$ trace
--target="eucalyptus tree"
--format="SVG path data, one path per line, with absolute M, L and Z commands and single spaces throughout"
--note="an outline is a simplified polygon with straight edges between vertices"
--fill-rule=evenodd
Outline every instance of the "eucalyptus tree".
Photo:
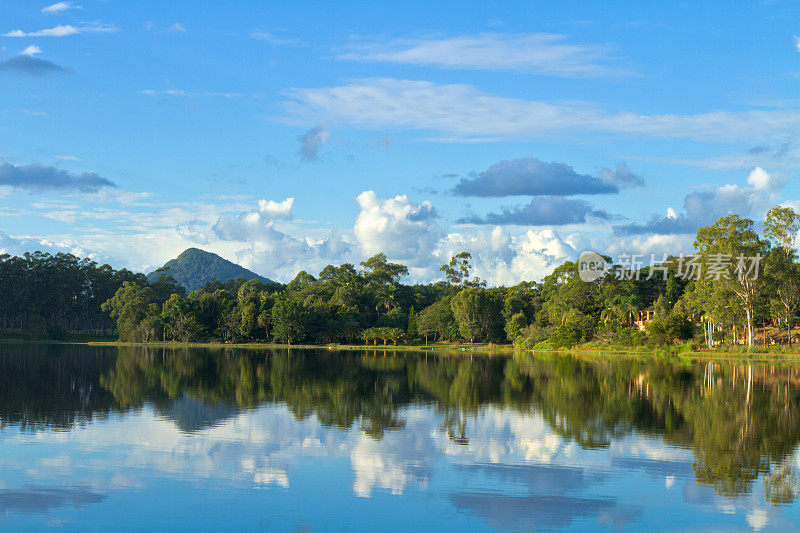
M 463 251 L 452 257 L 449 263 L 441 266 L 440 271 L 444 273 L 447 281 L 453 285 L 464 287 L 486 287 L 486 282 L 479 279 L 478 277 L 470 278 L 470 273 L 472 269 L 471 258 L 471 254 L 465 251 Z
M 775 206 L 766 213 L 764 224 L 764 234 L 773 246 L 767 258 L 765 268 L 770 289 L 770 306 L 775 314 L 786 327 L 790 347 L 792 343 L 791 333 L 793 316 L 800 301 L 800 266 L 797 262 L 797 255 L 795 251 L 795 243 L 797 234 L 800 229 L 800 216 L 790 207 Z
M 748 346 L 753 346 L 753 330 L 755 309 L 760 290 L 764 284 L 763 276 L 759 276 L 758 263 L 767 252 L 768 243 L 760 238 L 753 228 L 753 221 L 735 214 L 731 214 L 721 218 L 712 225 L 701 227 L 697 230 L 694 246 L 697 252 L 702 258 L 702 264 L 707 271 L 701 274 L 705 280 L 710 277 L 708 268 L 712 261 L 717 259 L 730 261 L 716 278 L 709 279 L 713 286 L 729 290 L 735 295 L 744 315 Z

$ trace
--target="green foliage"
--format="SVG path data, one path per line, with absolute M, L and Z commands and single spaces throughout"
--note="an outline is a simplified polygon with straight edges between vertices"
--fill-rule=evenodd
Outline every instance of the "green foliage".
M 361 337 L 367 344 L 371 343 L 376 346 L 379 340 L 386 346 L 389 342 L 396 346 L 401 341 L 406 338 L 405 332 L 401 328 L 379 327 L 367 328 L 362 332 Z
M 105 334 L 113 330 L 114 322 L 101 308 L 101 304 L 114 296 L 125 281 L 147 286 L 144 276 L 125 270 L 115 270 L 107 265 L 98 266 L 96 262 L 63 253 L 53 255 L 40 252 L 34 252 L 12 257 L 6 254 L 0 254 L 0 331 L 21 331 L 33 335 L 64 339 L 75 333 Z
M 717 279 L 704 278 L 696 284 L 702 299 L 719 302 L 723 301 L 727 302 L 736 301 L 739 305 L 724 307 L 716 306 L 714 313 L 716 317 L 728 322 L 741 322 L 737 314 L 744 313 L 744 322 L 743 327 L 747 333 L 747 345 L 753 345 L 753 327 L 760 293 L 764 287 L 764 279 L 762 275 L 755 279 L 751 276 L 735 272 L 738 257 L 750 257 L 765 256 L 769 244 L 760 238 L 754 230 L 752 220 L 733 214 L 721 218 L 713 225 L 698 228 L 694 245 L 696 250 L 702 257 L 702 265 L 706 269 L 710 259 L 721 254 L 734 258 L 726 276 L 721 276 Z
M 490 340 L 499 340 L 502 329 L 502 323 L 500 319 L 500 302 L 488 291 L 479 287 L 467 287 L 455 295 L 451 302 L 451 307 L 459 332 L 463 338 L 469 342 L 480 342 Z
M 155 304 L 157 298 L 155 292 L 148 287 L 141 287 L 135 283 L 126 281 L 116 292 L 112 298 L 102 304 L 102 310 L 108 312 L 112 318 L 116 318 L 120 340 L 128 342 L 143 342 L 153 339 L 154 335 L 148 318 L 154 315 L 153 310 L 158 308 Z
M 421 311 L 418 318 L 418 327 L 420 334 L 426 338 L 430 337 L 436 340 L 453 340 L 458 338 L 458 327 L 455 321 L 451 305 L 452 297 L 448 296 L 432 304 Z
M 566 347 L 571 347 L 588 341 L 592 339 L 597 322 L 592 316 L 583 314 L 576 309 L 571 309 L 564 317 L 562 323 L 556 326 L 549 339 L 553 346 L 557 348 Z
M 673 312 L 666 316 L 658 317 L 649 323 L 647 327 L 648 334 L 650 335 L 650 342 L 657 345 L 662 345 L 669 344 L 676 340 L 683 341 L 693 338 L 695 329 L 694 325 L 689 319 L 678 312 Z
M 511 342 L 515 342 L 517 338 L 528 324 L 524 313 L 520 311 L 515 314 L 506 322 L 505 329 L 506 336 Z
M 611 343 L 615 345 L 622 346 L 634 347 L 643 345 L 646 342 L 645 335 L 635 327 L 622 326 L 618 326 L 611 338 Z M 666 343 L 672 342 L 672 339 L 667 339 Z
M 415 310 L 413 304 L 409 311 L 408 319 L 408 323 L 406 331 L 408 338 L 413 341 L 419 337 L 418 324 L 418 316 Z
M 289 344 L 303 342 L 306 338 L 308 315 L 305 308 L 302 303 L 293 298 L 285 297 L 276 301 L 272 309 L 272 318 L 274 335 L 277 340 Z
M 545 342 L 549 343 L 549 339 L 552 334 L 554 327 L 545 327 L 534 323 L 523 329 L 514 340 L 515 347 L 527 349 L 541 348 L 540 343 Z M 548 344 L 547 349 L 552 348 L 552 345 Z

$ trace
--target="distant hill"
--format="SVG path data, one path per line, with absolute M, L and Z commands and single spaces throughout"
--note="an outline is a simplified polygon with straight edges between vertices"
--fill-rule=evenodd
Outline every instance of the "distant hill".
M 162 276 L 171 276 L 186 289 L 187 293 L 201 288 L 211 281 L 218 280 L 223 283 L 230 279 L 243 278 L 247 280 L 256 279 L 263 283 L 272 283 L 272 281 L 241 266 L 225 259 L 216 254 L 195 248 L 189 248 L 183 252 L 176 258 L 169 261 L 160 269 L 146 275 L 149 282 L 153 282 Z

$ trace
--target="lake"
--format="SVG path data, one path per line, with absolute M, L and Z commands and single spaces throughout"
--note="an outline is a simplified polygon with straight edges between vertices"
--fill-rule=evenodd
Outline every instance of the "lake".
M 0 529 L 18 531 L 50 529 L 90 531 L 361 531 L 717 530 L 786 531 L 800 528 L 798 485 L 800 426 L 800 366 L 790 364 L 567 355 L 441 356 L 423 352 L 111 347 L 33 344 L 0 344 Z

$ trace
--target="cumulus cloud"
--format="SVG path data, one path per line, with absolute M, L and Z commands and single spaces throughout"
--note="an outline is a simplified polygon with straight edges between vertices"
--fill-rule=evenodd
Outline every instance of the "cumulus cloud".
M 208 235 L 196 226 L 186 228 L 185 234 L 195 238 L 199 236 L 212 243 L 212 248 L 228 250 L 238 263 L 273 279 L 289 281 L 301 270 L 317 272 L 330 263 L 339 263 L 351 260 L 352 245 L 335 229 L 315 236 L 291 233 L 279 226 L 277 222 L 291 220 L 294 198 L 288 198 L 280 202 L 259 200 L 257 209 L 241 212 L 236 215 L 222 215 L 212 227 L 212 235 Z
M 520 159 L 502 161 L 493 165 L 487 170 L 476 175 L 461 179 L 452 190 L 453 194 L 461 196 L 498 197 L 520 195 L 549 196 L 563 196 L 583 194 L 607 194 L 619 192 L 619 185 L 614 177 L 619 171 L 608 176 L 598 177 L 578 173 L 568 164 L 557 162 L 545 162 L 530 156 Z
M 609 219 L 610 215 L 604 211 L 595 209 L 587 202 L 580 200 L 569 199 L 558 197 L 533 197 L 529 203 L 522 206 L 504 207 L 501 213 L 490 213 L 484 217 L 471 216 L 460 219 L 459 223 L 499 225 L 518 225 L 549 226 L 584 223 L 588 217 L 603 219 Z
M 78 10 L 83 9 L 82 6 L 72 4 L 69 2 L 65 2 L 61 1 L 48 6 L 41 9 L 41 12 L 45 14 L 57 14 L 69 10 L 77 9 Z
M 274 220 L 284 220 L 292 218 L 292 210 L 295 198 L 291 197 L 279 202 L 262 199 L 258 201 L 257 209 L 240 213 L 235 216 L 222 216 L 212 228 L 220 239 L 240 241 L 257 240 L 275 233 L 276 231 L 273 226 Z
M 681 254 L 689 255 L 693 253 L 694 229 L 691 233 L 671 234 L 634 235 L 626 237 L 616 237 L 602 247 L 602 251 L 613 257 L 618 257 L 622 254 L 631 255 L 637 254 L 642 256 L 648 264 L 652 254 L 654 260 L 659 261 L 670 255 L 677 256 Z
M 70 190 L 80 192 L 95 192 L 105 187 L 117 187 L 112 181 L 93 172 L 86 172 L 77 174 L 55 167 L 35 164 L 19 166 L 3 162 L 0 166 L 0 185 L 10 186 L 19 189 L 25 189 L 33 191 L 56 190 Z
M 307 130 L 309 131 L 297 137 L 297 140 L 300 144 L 300 148 L 299 153 L 302 159 L 306 161 L 313 161 L 318 159 L 318 152 L 330 141 L 330 132 L 319 126 Z
M 498 71 L 519 71 L 563 77 L 597 77 L 631 73 L 609 65 L 609 50 L 607 46 L 571 44 L 566 42 L 567 36 L 547 33 L 519 34 L 483 33 L 484 34 L 439 38 L 400 39 L 383 42 L 370 42 L 350 43 L 337 55 L 338 59 L 368 62 L 380 62 L 432 66 L 441 68 Z
M 728 184 L 720 186 L 710 191 L 697 191 L 684 196 L 684 212 L 678 213 L 674 208 L 668 208 L 666 216 L 654 216 L 646 223 L 634 223 L 616 226 L 614 230 L 621 235 L 650 234 L 666 235 L 673 234 L 694 234 L 698 227 L 712 223 L 719 218 L 732 213 L 748 216 L 757 208 L 775 199 L 775 193 L 782 187 L 783 183 L 758 166 L 747 175 L 747 186 Z
M 525 281 L 540 280 L 551 272 L 555 266 L 568 259 L 574 259 L 585 246 L 577 235 L 564 238 L 553 229 L 529 230 L 520 235 L 510 235 L 501 227 L 497 226 L 491 230 L 468 230 L 450 233 L 440 240 L 434 252 L 435 266 L 447 263 L 454 255 L 462 251 L 467 251 L 473 256 L 474 274 L 492 285 L 509 285 Z
M 436 221 L 437 215 L 432 203 L 428 201 L 416 204 L 403 194 L 384 200 L 378 198 L 374 191 L 363 191 L 356 199 L 360 210 L 355 221 L 354 232 L 358 244 L 364 255 L 369 256 L 379 252 L 385 252 L 390 259 L 406 261 L 412 265 L 427 261 L 441 233 L 439 226 Z
M 137 271 L 150 271 L 189 247 L 200 246 L 272 279 L 288 283 L 301 269 L 314 274 L 329 264 L 357 263 L 378 252 L 384 252 L 389 259 L 409 265 L 411 283 L 442 280 L 439 267 L 460 251 L 472 252 L 476 274 L 493 285 L 517 283 L 522 280 L 539 280 L 565 259 L 577 257 L 576 250 L 605 249 L 601 246 L 589 246 L 585 233 L 562 236 L 551 228 L 527 228 L 521 233 L 512 233 L 501 227 L 465 226 L 447 234 L 439 227 L 436 211 L 430 202 L 415 203 L 404 196 L 382 199 L 372 191 L 365 191 L 356 198 L 359 210 L 353 226 L 335 230 L 292 223 L 293 198 L 277 201 L 264 199 L 255 204 L 213 201 L 172 205 L 148 201 L 142 192 L 135 198 L 124 198 L 134 193 L 116 194 L 118 190 L 105 187 L 88 196 L 72 197 L 67 201 L 48 196 L 30 206 L 41 216 L 58 221 L 63 234 L 29 238 L 0 236 L 0 250 L 16 254 L 32 250 L 63 251 Z M 86 221 L 92 221 L 93 229 L 85 231 Z
M 795 48 L 799 53 L 800 51 L 800 37 L 796 36 L 794 36 L 794 42 Z
M 22 55 L 9 58 L 0 62 L 0 73 L 4 73 L 36 77 L 44 77 L 50 75 L 69 71 L 67 69 L 47 60 L 41 59 L 34 56 L 41 51 L 34 45 L 25 49 Z
M 62 37 L 86 33 L 110 33 L 118 31 L 116 26 L 97 23 L 92 23 L 79 26 L 65 25 L 58 25 L 54 27 L 45 29 L 27 32 L 17 29 L 4 34 L 5 37 L 14 37 L 18 38 L 25 37 Z
M 704 141 L 741 141 L 756 142 L 773 139 L 784 139 L 794 134 L 800 118 L 799 110 L 754 110 L 738 112 L 717 111 L 695 114 L 643 114 L 631 111 L 609 112 L 597 107 L 573 103 L 553 103 L 496 96 L 482 92 L 467 84 L 440 84 L 424 81 L 385 78 L 356 80 L 346 85 L 320 88 L 300 88 L 289 91 L 285 107 L 288 113 L 287 122 L 297 124 L 323 119 L 373 130 L 396 128 L 433 132 L 444 135 L 433 140 L 470 141 L 493 141 L 506 138 L 539 137 L 560 132 L 596 132 L 665 138 L 686 138 Z

